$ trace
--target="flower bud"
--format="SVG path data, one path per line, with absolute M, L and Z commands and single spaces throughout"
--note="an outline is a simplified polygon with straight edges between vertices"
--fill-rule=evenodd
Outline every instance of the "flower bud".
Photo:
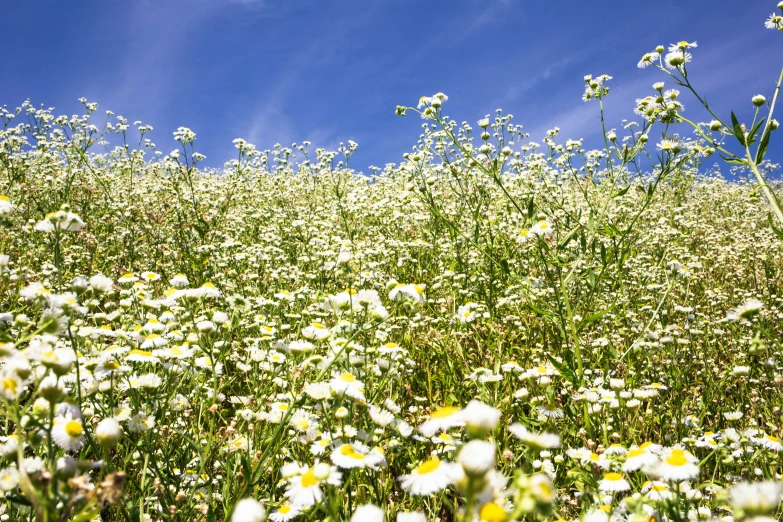
M 96 427 L 95 432 L 96 437 L 100 445 L 107 448 L 112 447 L 122 438 L 123 432 L 119 422 L 113 418 L 106 418 L 99 423 Z
M 482 440 L 473 440 L 462 446 L 457 460 L 469 477 L 477 478 L 482 477 L 495 467 L 496 449 L 495 444 Z
M 759 107 L 763 106 L 766 102 L 766 98 L 762 95 L 758 94 L 760 95 L 757 95 L 753 96 L 752 101 L 753 105 L 757 107 Z

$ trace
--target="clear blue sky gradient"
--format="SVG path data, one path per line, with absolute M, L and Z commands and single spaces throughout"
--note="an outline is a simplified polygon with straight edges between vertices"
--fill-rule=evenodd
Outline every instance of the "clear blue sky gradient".
M 581 102 L 584 75 L 605 73 L 614 77 L 607 103 L 608 127 L 622 127 L 621 119 L 641 121 L 632 111 L 635 99 L 651 93 L 651 83 L 666 79 L 662 71 L 635 67 L 643 52 L 681 40 L 699 42 L 690 69 L 693 81 L 725 119 L 733 108 L 742 119 L 752 118 L 751 96 L 760 93 L 770 97 L 783 61 L 783 35 L 762 26 L 777 4 L 771 0 L 688 0 L 587 2 L 566 0 L 389 0 L 385 1 L 157 0 L 5 1 L 0 19 L 0 41 L 4 50 L 0 102 L 12 109 L 28 98 L 37 106 L 56 107 L 56 113 L 80 114 L 79 96 L 99 103 L 100 108 L 154 126 L 151 137 L 165 154 L 176 147 L 171 134 L 179 126 L 191 127 L 198 135 L 196 150 L 207 156 L 206 165 L 217 167 L 236 156 L 231 140 L 241 136 L 262 149 L 309 140 L 316 146 L 333 149 L 350 138 L 360 145 L 351 165 L 360 170 L 399 161 L 419 137 L 421 120 L 414 115 L 403 119 L 393 115 L 397 104 L 415 105 L 420 96 L 442 91 L 451 97 L 443 109 L 455 119 L 472 123 L 502 107 L 539 142 L 548 128 L 561 127 L 561 139 L 585 137 L 588 146 L 599 146 L 598 104 Z M 783 162 L 783 135 L 772 136 L 769 159 Z M 707 121 L 690 96 L 683 96 L 687 117 Z

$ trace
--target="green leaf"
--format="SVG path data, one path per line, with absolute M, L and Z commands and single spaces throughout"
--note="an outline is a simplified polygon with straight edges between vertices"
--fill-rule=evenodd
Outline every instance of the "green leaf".
M 557 369 L 561 376 L 575 386 L 578 386 L 578 380 L 576 374 L 569 368 L 549 354 L 545 354 L 550 363 Z
M 631 187 L 630 183 L 629 185 L 619 191 L 613 195 L 612 194 L 612 198 L 615 198 L 620 197 L 624 195 L 628 192 Z
M 769 214 L 768 215 L 768 221 L 770 226 L 773 231 L 778 237 L 779 239 L 783 240 L 783 230 L 777 227 L 776 226 L 772 217 L 771 213 Z
M 540 308 L 530 303 L 527 303 L 528 308 L 529 308 L 537 314 L 543 316 L 548 317 L 552 317 L 554 314 L 551 312 Z
M 560 250 L 564 249 L 576 235 L 579 231 L 581 227 L 579 224 L 570 231 L 568 233 L 559 243 L 557 248 Z
M 586 274 L 588 284 L 591 289 L 595 288 L 596 284 L 596 276 L 595 272 L 591 269 L 587 269 Z
M 70 519 L 71 522 L 88 522 L 94 520 L 100 513 L 100 509 L 96 507 L 88 511 L 83 512 L 75 517 Z
M 756 134 L 758 130 L 765 120 L 765 118 L 763 118 L 758 122 L 757 122 L 751 130 L 749 134 L 749 140 L 748 145 L 752 145 L 755 141 Z
M 771 132 L 771 128 L 767 128 L 762 136 L 762 138 L 758 148 L 755 160 L 757 164 L 762 162 L 765 154 L 770 140 Z
M 26 498 L 25 496 L 11 493 L 7 493 L 5 496 L 6 500 L 7 500 L 13 503 L 26 506 L 31 507 L 32 505 L 31 501 Z
M 746 165 L 746 161 L 736 158 L 732 158 L 719 154 L 719 155 L 726 163 L 740 165 Z
M 738 120 L 734 112 L 732 110 L 731 115 L 734 136 L 738 139 L 741 145 L 745 146 L 745 137 L 741 125 Z
M 613 309 L 613 306 L 611 306 L 601 311 L 591 315 L 581 321 L 577 327 L 577 332 L 581 332 L 581 330 L 591 323 L 596 321 L 605 315 Z

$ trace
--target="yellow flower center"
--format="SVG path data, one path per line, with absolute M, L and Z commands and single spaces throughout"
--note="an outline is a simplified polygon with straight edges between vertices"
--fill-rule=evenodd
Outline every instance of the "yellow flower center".
M 622 480 L 623 476 L 619 473 L 613 472 L 612 473 L 608 473 L 604 475 L 604 479 L 606 480 L 613 481 L 617 481 Z
M 81 424 L 77 421 L 72 420 L 67 423 L 65 427 L 65 431 L 69 436 L 74 438 L 79 437 L 83 434 L 83 429 Z
M 427 460 L 421 463 L 416 469 L 417 475 L 423 475 L 431 473 L 437 470 L 440 466 L 440 461 L 436 456 L 435 458 Z
M 286 514 L 290 512 L 291 511 L 291 507 L 288 505 L 284 505 L 280 507 L 278 511 L 282 514 Z
M 9 378 L 5 378 L 2 383 L 3 385 L 3 389 L 8 390 L 9 390 L 13 393 L 16 393 L 18 385 L 17 381 L 15 379 Z
M 352 373 L 348 372 L 345 372 L 341 374 L 340 379 L 341 380 L 345 382 L 355 382 L 356 378 Z
M 315 475 L 314 468 L 310 468 L 303 476 L 302 474 L 301 485 L 304 487 L 311 487 L 317 485 L 318 481 Z
M 505 520 L 506 516 L 506 512 L 499 505 L 494 502 L 490 502 L 483 505 L 481 509 L 479 515 L 481 521 L 488 522 L 501 522 Z
M 688 461 L 683 450 L 676 449 L 671 452 L 671 455 L 665 459 L 666 463 L 672 466 L 678 466 L 676 467 L 687 465 Z
M 363 454 L 356 452 L 352 446 L 348 444 L 344 444 L 340 450 L 341 454 L 350 458 L 357 460 L 362 460 L 366 457 Z
M 629 450 L 626 456 L 627 458 L 631 458 L 643 455 L 647 453 L 646 449 L 640 448 L 635 448 L 637 449 L 633 449 Z
M 449 417 L 455 414 L 461 410 L 457 407 L 453 406 L 447 406 L 449 407 L 444 407 L 437 410 L 431 413 L 430 418 L 433 419 L 440 419 Z

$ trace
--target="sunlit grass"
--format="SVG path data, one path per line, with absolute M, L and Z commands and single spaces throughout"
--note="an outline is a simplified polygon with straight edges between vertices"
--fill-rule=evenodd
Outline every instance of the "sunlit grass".
M 401 163 L 369 178 L 350 169 L 353 141 L 333 153 L 305 145 L 262 151 L 237 138 L 237 157 L 218 173 L 202 168 L 194 131 L 180 127 L 174 135 L 181 148 L 164 156 L 149 138 L 152 127 L 111 115 L 98 127 L 97 105 L 83 100 L 86 115 L 67 118 L 26 104 L 14 111 L 3 110 L 0 147 L 0 371 L 2 520 L 357 521 L 547 521 L 778 520 L 783 484 L 780 480 L 783 292 L 781 250 L 783 215 L 767 177 L 778 168 L 764 159 L 779 125 L 772 117 L 778 92 L 753 97 L 754 121 L 722 118 L 691 85 L 686 66 L 697 55 L 696 42 L 681 42 L 646 53 L 638 66 L 660 69 L 634 108 L 640 123 L 609 129 L 602 108 L 611 101 L 609 76 L 585 76 L 585 101 L 595 104 L 605 148 L 586 151 L 581 141 L 561 141 L 555 128 L 538 144 L 508 115 L 485 116 L 473 126 L 448 119 L 442 92 L 396 109 L 400 116 L 422 115 L 423 134 Z M 683 116 L 685 92 L 716 117 L 705 124 Z M 719 155 L 733 166 L 731 182 L 704 162 Z M 774 14 L 765 25 L 781 30 L 783 18 Z

